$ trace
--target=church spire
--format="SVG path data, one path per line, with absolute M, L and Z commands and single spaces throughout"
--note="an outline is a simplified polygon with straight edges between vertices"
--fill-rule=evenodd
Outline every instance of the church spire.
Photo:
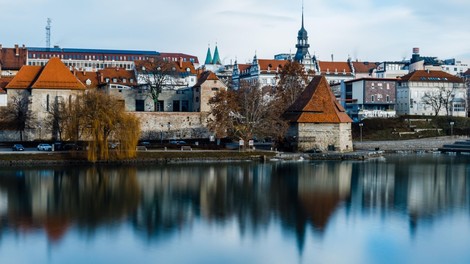
M 219 54 L 218 50 L 217 43 L 216 44 L 214 55 L 212 62 L 212 64 L 220 65 L 221 63 Z
M 304 4 L 302 0 L 302 17 L 301 28 L 298 33 L 297 42 L 297 46 L 296 44 L 297 51 L 295 55 L 294 60 L 298 62 L 302 62 L 306 57 L 310 57 L 308 49 L 310 46 L 308 43 L 308 34 L 304 27 Z
M 205 63 L 205 65 L 213 64 L 212 63 L 212 58 L 210 48 L 210 47 L 209 45 L 207 52 Z

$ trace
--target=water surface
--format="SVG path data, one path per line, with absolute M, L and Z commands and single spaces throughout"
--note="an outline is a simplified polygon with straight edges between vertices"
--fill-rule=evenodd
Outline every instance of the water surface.
M 23 168 L 0 168 L 0 263 L 470 263 L 470 236 L 469 197 L 470 157 L 439 155 L 397 155 L 363 162 L 342 161 L 254 163 L 250 162 L 204 163 L 108 167 Z

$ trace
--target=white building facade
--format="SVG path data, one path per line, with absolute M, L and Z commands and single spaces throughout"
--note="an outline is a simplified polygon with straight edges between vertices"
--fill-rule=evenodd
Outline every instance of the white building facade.
M 435 115 L 437 110 L 439 116 L 443 116 L 447 115 L 464 117 L 467 116 L 467 93 L 465 84 L 463 79 L 441 71 L 418 70 L 404 76 L 397 82 L 397 104 L 396 106 L 397 114 L 404 115 L 426 115 L 430 116 Z M 441 100 L 449 100 L 449 105 L 442 104 L 438 112 L 438 108 L 425 102 L 423 98 L 427 95 L 438 97 L 440 90 L 449 95 L 447 98 L 441 98 Z

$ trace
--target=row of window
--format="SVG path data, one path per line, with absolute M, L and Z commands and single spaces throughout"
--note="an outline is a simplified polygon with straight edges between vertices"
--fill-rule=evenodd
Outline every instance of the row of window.
M 128 55 L 130 56 L 108 55 L 99 55 L 77 54 L 65 54 L 43 53 L 31 53 L 31 51 L 28 55 L 28 58 L 37 59 L 35 58 L 42 59 L 49 59 L 54 57 L 58 57 L 62 59 L 88 60 L 104 60 L 125 61 L 147 60 L 150 57 L 144 56 L 136 56 Z
M 64 64 L 69 67 L 78 68 L 76 69 L 89 68 L 102 69 L 112 67 L 117 67 L 122 68 L 128 70 L 132 70 L 134 64 L 130 63 L 101 63 L 90 61 L 92 62 L 87 62 L 65 61 Z M 28 65 L 37 66 L 45 66 L 47 63 L 47 61 L 30 61 L 29 60 Z
M 164 101 L 163 100 L 159 100 L 156 104 L 157 111 L 178 112 L 189 112 L 189 101 L 187 100 L 173 100 L 172 103 L 167 103 L 166 108 L 166 110 L 164 106 Z M 145 104 L 145 100 L 140 99 L 136 99 L 135 102 L 136 107 L 136 111 L 140 112 L 145 111 L 150 111 L 154 110 L 152 105 L 147 105 L 148 109 L 145 109 L 146 105 Z

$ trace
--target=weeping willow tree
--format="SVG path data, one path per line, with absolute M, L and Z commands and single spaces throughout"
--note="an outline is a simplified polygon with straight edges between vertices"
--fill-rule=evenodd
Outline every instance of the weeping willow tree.
M 109 147 L 109 140 L 115 140 L 119 142 L 119 148 L 116 156 L 121 159 L 132 158 L 136 157 L 136 147 L 140 132 L 139 122 L 138 118 L 126 112 L 123 101 L 119 100 L 115 97 L 100 91 L 93 91 L 79 96 L 73 101 L 72 106 L 68 107 L 70 124 L 70 127 L 66 130 L 71 138 L 77 138 L 81 136 L 90 142 L 88 144 L 87 156 L 88 160 L 94 162 L 98 160 L 109 160 L 110 156 Z

